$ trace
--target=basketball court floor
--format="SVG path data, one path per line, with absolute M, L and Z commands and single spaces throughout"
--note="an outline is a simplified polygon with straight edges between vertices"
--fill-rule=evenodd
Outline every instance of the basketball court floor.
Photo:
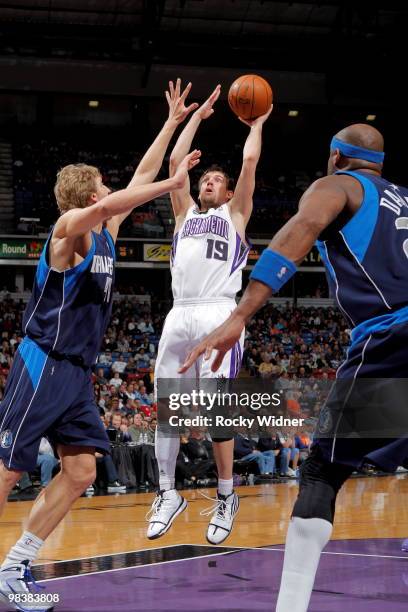
M 81 498 L 65 520 L 48 540 L 34 569 L 34 575 L 47 592 L 60 596 L 54 610 L 62 612 L 171 611 L 238 611 L 259 610 L 273 612 L 278 590 L 283 557 L 283 543 L 290 512 L 297 490 L 297 482 L 240 487 L 241 505 L 232 536 L 220 547 L 209 546 L 204 539 L 207 519 L 199 513 L 211 503 L 196 490 L 189 490 L 184 493 L 189 502 L 188 508 L 163 538 L 150 542 L 144 538 L 146 527 L 145 515 L 151 506 L 152 494 L 135 494 Z M 401 540 L 408 536 L 408 473 L 390 477 L 364 477 L 351 479 L 340 493 L 333 538 L 323 554 L 309 608 L 310 612 L 401 612 L 408 609 L 408 553 L 401 552 Z M 0 523 L 0 552 L 2 557 L 19 535 L 32 502 L 9 503 Z M 203 489 L 205 495 L 213 495 L 215 490 Z M 307 555 L 307 550 L 299 550 L 299 555 Z

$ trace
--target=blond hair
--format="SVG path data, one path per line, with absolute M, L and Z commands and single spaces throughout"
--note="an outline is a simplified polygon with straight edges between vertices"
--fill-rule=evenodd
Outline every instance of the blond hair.
M 57 173 L 57 180 L 54 188 L 54 192 L 61 215 L 62 214 L 74 208 L 84 208 L 88 206 L 91 195 L 95 192 L 97 187 L 96 180 L 101 177 L 100 171 L 95 167 L 80 163 L 78 164 L 71 164 L 64 167 Z

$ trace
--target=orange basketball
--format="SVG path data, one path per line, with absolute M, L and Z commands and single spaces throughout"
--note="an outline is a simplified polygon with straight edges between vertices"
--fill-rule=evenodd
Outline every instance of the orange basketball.
M 266 113 L 269 109 L 272 103 L 273 97 L 272 89 L 267 81 L 258 75 L 243 75 L 234 81 L 230 88 L 228 95 L 228 101 L 231 109 L 237 116 L 247 120 L 252 120 Z

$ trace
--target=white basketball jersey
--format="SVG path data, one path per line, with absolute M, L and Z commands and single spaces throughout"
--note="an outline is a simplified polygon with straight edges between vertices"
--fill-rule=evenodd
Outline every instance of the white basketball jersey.
M 205 213 L 200 213 L 198 207 L 194 206 L 189 209 L 183 224 L 173 239 L 171 258 L 172 288 L 174 299 L 188 299 L 235 298 L 236 294 L 242 287 L 242 269 L 246 264 L 249 248 L 241 239 L 237 233 L 231 218 L 228 205 L 224 204 L 217 208 L 211 208 Z

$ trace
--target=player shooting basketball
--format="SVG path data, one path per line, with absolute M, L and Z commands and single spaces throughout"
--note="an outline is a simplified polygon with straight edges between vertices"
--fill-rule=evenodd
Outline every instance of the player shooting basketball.
M 171 198 L 175 220 L 175 226 L 171 264 L 174 305 L 166 319 L 159 346 L 154 380 L 180 378 L 179 369 L 191 347 L 227 318 L 236 305 L 235 297 L 242 284 L 242 270 L 246 263 L 249 247 L 245 237 L 245 231 L 252 212 L 256 169 L 261 153 L 263 125 L 272 110 L 271 106 L 267 113 L 252 121 L 244 121 L 250 130 L 244 146 L 242 168 L 234 192 L 232 180 L 220 166 L 211 167 L 203 173 L 199 181 L 199 205 L 191 197 L 189 181 L 172 194 Z M 180 445 L 178 436 L 168 436 L 158 426 L 155 447 L 159 470 L 159 491 L 153 503 L 147 534 L 150 539 L 158 538 L 168 530 L 174 520 L 186 507 L 186 500 L 175 490 L 175 468 Z M 215 458 L 218 470 L 218 491 L 214 507 L 208 511 L 211 516 L 207 532 L 207 540 L 214 545 L 223 542 L 230 534 L 239 505 L 239 498 L 233 491 L 233 438 L 213 440 Z M 221 89 L 219 84 L 201 107 L 196 110 L 180 136 L 170 157 L 170 176 L 172 176 L 191 145 L 200 123 L 213 115 L 213 106 L 219 97 Z M 226 358 L 221 369 L 215 376 L 204 359 L 184 374 L 185 378 L 234 377 L 239 373 L 245 332 L 241 332 Z
M 314 182 L 301 199 L 298 212 L 276 235 L 255 266 L 248 286 L 239 305 L 226 322 L 195 348 L 180 371 L 186 372 L 204 352 L 208 360 L 213 350 L 218 351 L 211 368 L 216 372 L 227 353 L 240 337 L 245 324 L 262 305 L 292 277 L 300 263 L 316 242 L 327 271 L 328 282 L 340 308 L 353 330 L 347 357 L 338 370 L 335 389 L 321 413 L 311 454 L 302 465 L 299 492 L 286 538 L 285 555 L 277 612 L 307 612 L 321 552 L 331 537 L 337 493 L 355 469 L 363 468 L 367 463 L 393 473 L 408 457 L 408 439 L 401 423 L 406 412 L 406 393 L 399 397 L 390 392 L 378 396 L 380 400 L 374 413 L 373 399 L 377 390 L 383 391 L 386 379 L 390 391 L 398 379 L 407 379 L 408 306 L 407 225 L 404 213 L 407 205 L 408 189 L 391 183 L 382 177 L 383 137 L 374 127 L 357 123 L 340 131 L 331 142 L 327 176 Z M 349 429 L 355 417 L 361 415 L 360 379 L 364 379 L 369 411 L 358 429 Z M 401 437 L 376 437 L 386 425 L 391 432 L 400 432 Z M 369 431 L 377 431 L 376 436 L 361 436 L 361 425 Z M 381 428 L 370 427 L 375 414 L 379 415 Z M 341 426 L 345 422 L 347 435 L 342 437 Z M 331 421 L 333 428 L 328 436 L 326 428 Z
M 29 590 L 30 568 L 45 540 L 69 511 L 73 503 L 96 478 L 95 450 L 109 452 L 110 444 L 95 403 L 91 374 L 111 314 L 114 276 L 115 244 L 120 225 L 135 207 L 175 189 L 183 189 L 189 169 L 198 163 L 201 152 L 195 151 L 185 156 L 171 178 L 152 184 L 160 168 L 168 145 L 177 127 L 197 105 L 184 106 L 190 85 L 182 92 L 173 88 L 168 96 L 169 116 L 163 128 L 141 161 L 128 187 L 111 194 L 97 168 L 82 164 L 65 166 L 58 174 L 55 193 L 61 214 L 48 239 L 37 268 L 32 296 L 26 309 L 23 322 L 25 336 L 17 351 L 0 408 L 0 512 L 6 502 L 8 494 L 24 472 L 35 469 L 41 437 L 46 434 L 53 443 L 61 460 L 61 471 L 39 495 L 32 508 L 23 535 L 10 550 L 0 569 L 0 601 L 19 610 L 49 610 L 53 604 L 40 603 Z

